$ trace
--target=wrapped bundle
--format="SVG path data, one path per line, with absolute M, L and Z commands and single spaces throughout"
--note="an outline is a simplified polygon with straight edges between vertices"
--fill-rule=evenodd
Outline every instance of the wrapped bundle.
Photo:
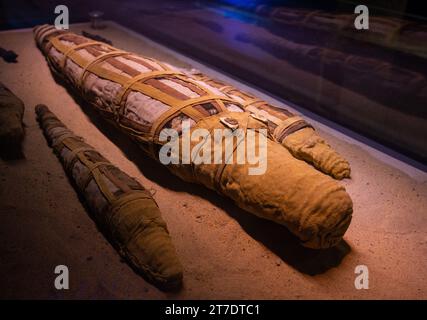
M 85 200 L 92 215 L 97 224 L 121 255 L 131 266 L 135 270 L 154 284 L 163 289 L 175 289 L 181 287 L 182 277 L 182 268 L 173 245 L 165 223 L 161 216 L 159 208 L 149 192 L 137 181 L 113 165 L 92 147 L 65 127 L 47 107 L 39 104 L 36 108 L 38 119 L 47 139 L 58 156 L 78 192 Z
M 268 125 L 265 120 L 246 111 L 243 105 L 207 83 L 190 77 L 177 68 L 156 60 L 120 50 L 100 42 L 95 42 L 83 37 L 45 25 L 34 29 L 36 42 L 45 55 L 52 70 L 63 77 L 69 84 L 106 118 L 135 140 L 141 148 L 153 158 L 162 162 L 161 155 L 167 142 L 160 138 L 166 129 L 175 129 L 178 135 L 173 139 L 184 145 L 186 123 L 191 133 L 206 132 L 201 141 L 190 140 L 189 150 L 203 150 L 203 154 L 217 158 L 216 149 L 203 148 L 212 145 L 227 145 L 226 137 L 222 136 L 217 140 L 214 131 L 219 130 L 226 131 L 241 130 L 245 135 L 253 132 L 256 150 L 264 150 L 265 171 L 260 175 L 250 174 L 251 164 L 228 160 L 237 157 L 239 148 L 247 143 L 246 139 L 233 139 L 231 143 L 231 155 L 227 153 L 227 147 L 221 149 L 219 162 L 197 161 L 193 158 L 186 162 L 184 152 L 170 151 L 180 160 L 166 165 L 169 170 L 186 181 L 201 184 L 230 198 L 240 207 L 258 216 L 284 225 L 301 240 L 303 245 L 313 248 L 327 248 L 339 242 L 350 224 L 352 212 L 352 202 L 344 188 L 331 178 L 318 171 L 303 161 L 297 159 L 268 133 Z M 281 125 L 279 137 L 283 140 L 288 133 L 286 125 Z M 307 123 L 298 128 L 308 127 Z
M 24 105 L 22 101 L 16 96 L 6 87 L 0 82 L 0 146 L 5 149 L 12 148 L 19 148 L 24 137 L 24 128 L 23 121 L 24 109 Z

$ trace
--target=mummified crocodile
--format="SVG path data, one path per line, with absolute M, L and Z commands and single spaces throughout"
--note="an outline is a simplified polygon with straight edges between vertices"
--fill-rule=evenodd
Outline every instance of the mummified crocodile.
M 175 129 L 181 134 L 183 122 L 190 123 L 190 130 L 204 129 L 209 133 L 215 129 L 253 131 L 255 136 L 266 135 L 266 172 L 260 176 L 247 174 L 251 164 L 227 163 L 179 163 L 166 165 L 170 171 L 186 181 L 201 184 L 231 199 L 240 207 L 262 218 L 268 219 L 285 226 L 300 239 L 303 245 L 313 248 L 326 248 L 337 244 L 342 238 L 350 223 L 352 214 L 352 202 L 344 187 L 332 178 L 313 167 L 310 163 L 338 178 L 349 177 L 350 171 L 349 164 L 324 142 L 304 119 L 285 112 L 274 118 L 256 112 L 249 106 L 261 106 L 267 113 L 272 112 L 265 102 L 256 101 L 240 102 L 206 82 L 166 63 L 117 49 L 104 43 L 93 41 L 84 37 L 46 25 L 34 28 L 34 34 L 37 44 L 45 55 L 52 70 L 61 76 L 103 116 L 136 141 L 146 153 L 159 161 L 159 151 L 165 143 L 158 138 L 163 129 Z M 207 135 L 203 141 L 191 141 L 191 150 L 203 143 L 215 143 L 213 135 Z M 301 150 L 302 160 L 295 157 L 288 149 L 289 145 Z M 291 138 L 294 143 L 282 144 L 278 142 Z M 243 140 L 236 140 L 233 146 L 234 151 Z M 325 155 L 319 158 L 315 155 L 319 150 Z M 182 139 L 183 135 L 179 134 L 176 139 Z

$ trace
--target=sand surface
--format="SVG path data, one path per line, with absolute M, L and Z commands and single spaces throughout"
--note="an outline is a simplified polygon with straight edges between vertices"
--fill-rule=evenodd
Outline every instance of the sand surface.
M 0 79 L 25 102 L 26 137 L 23 147 L 24 158 L 19 160 L 0 160 L 0 298 L 81 298 L 198 299 L 202 298 L 241 299 L 276 299 L 313 298 L 317 299 L 360 298 L 427 298 L 427 174 L 360 143 L 314 120 L 313 124 L 332 145 L 350 161 L 353 172 L 352 179 L 343 182 L 354 202 L 354 218 L 343 242 L 338 247 L 324 251 L 303 249 L 283 227 L 257 218 L 239 209 L 229 201 L 203 188 L 182 182 L 161 166 L 146 158 L 136 145 L 120 134 L 89 109 L 83 107 L 53 78 L 41 53 L 35 46 L 31 31 L 0 32 L 0 45 L 19 54 L 18 64 L 10 64 L 0 61 Z M 154 191 L 184 267 L 184 287 L 179 293 L 164 293 L 149 284 L 128 267 L 96 228 L 69 182 L 60 163 L 47 144 L 35 119 L 34 106 L 44 102 L 72 130 L 104 154 L 110 161 Z M 247 87 L 196 62 L 172 52 L 113 23 L 98 33 L 112 40 L 115 46 L 187 67 L 192 66 L 243 88 Z M 68 266 L 70 273 L 70 290 L 59 291 L 54 288 L 54 267 L 61 264 Z M 369 290 L 356 290 L 354 285 L 356 265 L 366 265 L 369 270 Z M 255 93 L 270 101 L 275 99 L 251 89 Z M 86 25 L 75 25 L 74 30 L 88 29 Z

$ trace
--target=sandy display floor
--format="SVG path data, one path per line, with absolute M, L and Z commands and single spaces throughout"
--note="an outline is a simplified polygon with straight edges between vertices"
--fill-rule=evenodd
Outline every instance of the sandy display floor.
M 311 121 L 320 132 L 352 164 L 352 179 L 343 182 L 354 203 L 353 221 L 342 243 L 338 247 L 323 251 L 306 250 L 282 227 L 255 217 L 239 209 L 229 201 L 206 189 L 182 182 L 161 166 L 144 156 L 137 146 L 106 123 L 91 110 L 84 108 L 59 84 L 55 82 L 40 51 L 36 47 L 30 30 L 0 33 L 0 46 L 19 53 L 18 64 L 10 64 L 0 61 L 0 80 L 25 102 L 26 137 L 23 147 L 24 159 L 10 161 L 0 160 L 0 298 L 119 298 L 162 299 L 167 298 L 188 299 L 211 298 L 233 299 L 338 298 L 427 298 L 427 174 L 371 148 L 315 120 Z M 44 102 L 75 133 L 82 136 L 112 162 L 153 190 L 184 267 L 184 287 L 179 293 L 164 293 L 149 284 L 128 267 L 96 228 L 69 182 L 59 161 L 48 146 L 35 118 L 34 105 Z M 107 28 L 98 32 L 112 41 L 117 47 L 154 57 L 184 67 L 192 66 L 243 88 L 247 87 L 211 69 L 160 46 L 111 22 Z M 70 290 L 60 292 L 54 288 L 54 267 L 61 264 L 68 265 L 70 273 Z M 364 264 L 369 268 L 369 290 L 355 290 L 355 267 Z M 279 105 L 284 104 L 253 89 L 249 90 Z M 89 30 L 86 24 L 72 27 L 76 31 Z

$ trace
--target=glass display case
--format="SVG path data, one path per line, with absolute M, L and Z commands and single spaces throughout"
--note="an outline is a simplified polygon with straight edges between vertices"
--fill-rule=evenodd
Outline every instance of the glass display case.
M 362 3 L 346 0 L 327 1 L 231 0 L 116 0 L 94 1 L 18 0 L 0 2 L 0 282 L 0 298 L 100 299 L 331 299 L 427 299 L 427 263 L 425 258 L 427 215 L 427 13 L 420 2 L 375 0 Z M 266 146 L 253 153 L 267 164 L 264 173 L 254 177 L 243 170 L 255 163 L 201 163 L 193 159 L 181 163 L 184 151 L 162 148 L 196 129 L 202 129 L 200 145 L 192 140 L 188 143 L 200 153 L 216 128 L 233 135 L 253 129 L 259 147 L 265 137 Z M 233 145 L 231 156 L 221 149 L 220 156 L 234 161 L 239 147 Z M 169 129 L 176 133 L 161 139 Z

